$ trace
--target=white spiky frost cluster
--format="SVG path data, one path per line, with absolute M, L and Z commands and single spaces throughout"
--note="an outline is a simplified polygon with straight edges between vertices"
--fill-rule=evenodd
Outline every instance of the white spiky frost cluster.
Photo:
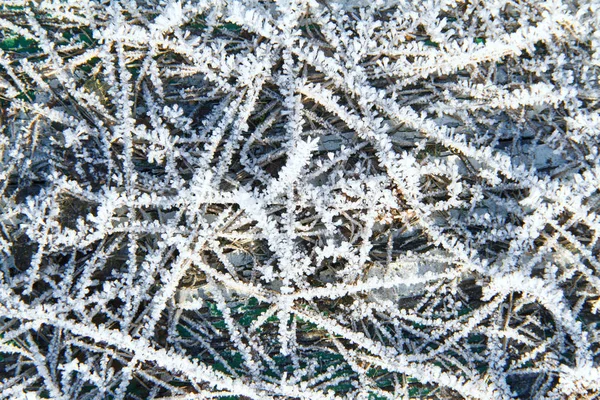
M 389 399 L 410 397 L 499 399 L 510 398 L 584 398 L 600 394 L 600 260 L 600 185 L 599 136 L 600 3 L 596 0 L 392 1 L 238 0 L 4 1 L 0 8 L 0 398 L 114 399 L 301 398 Z

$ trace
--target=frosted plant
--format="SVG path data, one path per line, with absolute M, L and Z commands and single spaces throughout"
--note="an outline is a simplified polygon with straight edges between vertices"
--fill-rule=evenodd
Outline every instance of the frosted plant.
M 336 3 L 312 1 L 4 1 L 0 10 L 0 398 L 120 399 L 289 398 L 479 398 L 592 398 L 600 393 L 599 345 L 600 339 L 600 217 L 599 108 L 600 26 L 598 1 L 403 2 L 378 0 Z

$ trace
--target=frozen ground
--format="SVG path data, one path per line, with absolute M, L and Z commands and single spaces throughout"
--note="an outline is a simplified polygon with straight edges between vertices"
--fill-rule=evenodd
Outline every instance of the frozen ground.
M 0 398 L 121 399 L 465 398 L 582 399 L 599 395 L 600 288 L 598 112 L 600 53 L 599 1 L 366 2 L 284 1 L 5 1 L 0 5 Z

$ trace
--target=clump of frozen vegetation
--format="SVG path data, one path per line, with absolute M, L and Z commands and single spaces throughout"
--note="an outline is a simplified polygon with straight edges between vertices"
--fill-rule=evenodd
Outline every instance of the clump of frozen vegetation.
M 599 1 L 365 1 L 337 3 L 311 0 L 281 1 L 25 1 L 3 0 L 0 7 L 0 398 L 82 399 L 303 398 L 380 399 L 406 397 L 499 399 L 508 398 L 586 398 L 600 393 L 599 345 L 600 337 L 600 192 L 599 132 L 600 5 Z

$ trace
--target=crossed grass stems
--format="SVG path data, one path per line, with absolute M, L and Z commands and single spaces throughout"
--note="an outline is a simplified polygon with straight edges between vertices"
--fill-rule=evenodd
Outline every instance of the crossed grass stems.
M 331 380 L 338 383 L 324 387 L 343 393 L 352 387 L 342 378 L 353 373 L 338 353 L 334 341 L 344 342 L 344 338 L 337 337 L 295 316 L 298 329 L 298 345 L 307 349 L 307 359 L 314 357 L 324 370 L 334 367 L 337 371 Z M 186 311 L 179 316 L 179 322 L 175 325 L 180 337 L 180 346 L 190 344 L 194 327 L 185 323 L 192 320 L 186 314 L 201 318 L 213 326 L 217 338 L 210 342 L 214 350 L 223 350 L 223 359 L 227 365 L 217 362 L 214 367 L 228 373 L 232 370 L 241 373 L 239 353 L 225 351 L 229 341 L 223 331 L 222 314 L 211 301 L 204 300 L 205 307 L 194 311 Z M 241 327 L 248 327 L 268 310 L 268 305 L 251 298 L 243 301 L 233 300 L 228 304 Z M 97 95 L 106 107 L 110 105 L 105 84 L 97 73 L 97 65 L 83 65 L 78 68 L 82 74 L 82 84 L 85 89 Z M 74 226 L 77 218 L 85 216 L 86 212 L 93 208 L 76 198 L 65 196 L 61 201 L 62 221 L 65 226 Z M 221 244 L 224 250 L 247 253 L 259 261 L 270 255 L 266 244 L 254 241 L 234 240 Z M 274 177 L 282 164 L 285 154 L 276 150 L 277 138 L 270 143 L 258 143 L 263 145 L 260 167 Z M 18 37 L 4 40 L 0 46 L 3 50 L 23 53 L 35 60 L 39 49 L 31 42 Z M 528 315 L 545 312 L 531 304 L 518 314 L 513 314 L 513 308 L 518 296 L 512 294 L 503 307 L 507 324 L 526 319 Z M 429 197 L 432 202 L 445 199 L 447 179 L 439 176 L 429 176 L 423 183 L 424 192 L 431 191 Z M 477 308 L 478 288 L 474 281 L 464 281 L 457 285 L 464 293 L 465 308 L 460 310 L 459 314 L 467 315 L 470 310 Z M 426 239 L 418 232 L 403 243 L 392 245 L 392 252 L 412 251 L 423 252 L 431 248 Z M 388 231 L 373 240 L 375 245 L 371 254 L 372 260 L 384 262 L 389 250 L 389 237 L 393 234 Z M 200 271 L 191 269 L 181 282 L 181 289 L 195 289 L 203 287 L 207 282 L 206 276 Z M 399 377 L 379 368 L 364 366 L 377 381 L 383 390 L 398 382 Z M 352 299 L 341 298 L 334 301 L 322 301 L 298 304 L 298 308 L 307 307 L 325 314 Z M 263 109 L 258 110 L 250 120 L 255 126 L 263 122 L 270 113 L 278 113 L 277 106 L 273 106 L 279 99 L 274 96 L 263 103 Z M 426 300 L 433 300 L 433 293 L 428 293 L 403 299 L 402 303 L 409 309 L 418 304 L 422 304 L 421 311 L 436 312 Z M 304 104 L 309 123 L 315 129 L 327 115 L 316 105 L 309 102 Z M 431 142 L 416 158 L 438 157 L 457 153 Z M 163 174 L 161 169 L 147 163 L 143 154 L 134 154 L 134 162 L 139 169 L 149 174 Z M 437 389 L 423 385 L 413 385 L 409 391 L 411 397 L 433 395 Z M 386 342 L 380 331 L 367 321 L 361 321 L 361 326 L 353 327 Z M 277 316 L 268 317 L 260 329 L 267 336 L 277 331 Z M 483 336 L 476 334 L 468 337 L 474 352 L 482 351 L 486 344 Z M 137 378 L 131 385 L 131 392 L 147 393 L 150 389 L 144 381 Z M 351 242 L 358 242 L 350 217 L 344 231 L 345 239 Z M 126 261 L 127 256 L 118 250 L 106 263 L 118 265 Z M 198 102 L 194 112 L 199 116 L 208 114 L 211 110 L 210 101 L 205 104 Z M 308 231 L 303 239 L 308 243 L 319 241 L 318 233 L 319 225 L 314 225 L 314 232 Z M 238 266 L 237 276 L 252 276 L 252 264 Z M 334 117 L 325 121 L 341 133 L 346 130 L 342 122 Z M 249 178 L 241 168 L 229 184 L 243 183 Z M 556 233 L 550 227 L 538 240 L 537 245 L 542 246 Z M 162 220 L 162 210 L 147 210 L 144 218 Z M 583 226 L 567 226 L 577 232 L 582 241 L 590 240 Z M 489 247 L 489 251 L 499 253 L 506 250 L 510 244 L 501 242 Z M 83 43 L 89 44 L 90 37 L 89 32 L 81 31 L 65 39 L 69 40 L 77 35 Z M 142 248 L 152 248 L 155 238 L 148 236 L 140 238 Z M 84 113 L 75 103 L 74 98 L 63 99 L 66 110 L 71 106 L 78 112 Z M 308 79 L 329 87 L 320 74 L 310 75 L 307 71 Z M 211 205 L 206 208 L 206 214 L 219 214 L 223 208 L 218 205 Z M 206 351 L 199 350 L 196 357 L 206 361 L 216 362 Z M 25 263 L 28 258 L 26 245 L 16 250 Z M 166 330 L 158 330 L 157 342 L 167 341 L 168 335 Z M 32 101 L 36 95 L 31 90 L 20 94 L 24 100 Z M 407 223 L 405 210 L 398 210 L 398 224 Z M 36 339 L 48 344 L 51 338 L 41 330 Z M 568 240 L 559 236 L 560 246 L 576 250 Z M 220 265 L 215 256 L 207 252 L 206 257 L 211 265 Z M 550 334 L 551 329 L 541 326 L 538 333 L 542 337 Z M 275 360 L 284 368 L 289 366 L 289 361 L 285 357 Z M 132 61 L 129 67 L 134 76 L 139 69 L 139 65 Z M 575 292 L 580 277 L 576 275 L 573 279 L 571 294 Z M 169 384 L 185 387 L 192 385 L 172 379 Z M 25 349 L 28 345 L 23 339 L 15 338 L 15 343 Z M 460 358 L 459 354 L 450 354 L 445 360 L 452 365 L 455 361 L 452 357 Z M 403 384 L 418 383 L 405 376 L 400 376 Z M 241 28 L 235 26 L 224 26 L 225 30 L 235 32 Z M 316 286 L 324 285 L 316 275 L 312 284 Z M 553 323 L 549 316 L 542 316 L 550 328 Z M 427 327 L 414 324 L 412 328 L 417 332 Z M 319 30 L 313 25 L 308 25 L 306 31 L 313 32 Z M 525 197 L 519 190 L 506 195 Z M 128 356 L 122 355 L 116 358 L 126 364 Z M 469 169 L 469 161 L 458 154 L 465 166 Z M 282 211 L 282 207 L 275 207 L 270 211 L 274 214 Z M 177 82 L 172 82 L 173 93 L 179 88 Z M 237 213 L 224 229 L 235 223 Z M 401 230 L 406 228 L 396 225 L 389 229 Z M 434 350 L 437 345 L 434 341 L 427 345 Z M 170 314 L 168 326 L 176 321 Z M 352 100 L 345 95 L 347 105 L 352 105 Z M 361 160 L 351 158 L 347 162 L 351 164 Z M 352 344 L 344 343 L 345 348 L 353 348 Z M 486 366 L 482 363 L 481 372 L 485 372 Z M 564 220 L 569 221 L 569 215 L 564 215 Z M 8 356 L 0 362 L 9 362 Z M 325 267 L 336 269 L 334 264 Z M 170 94 L 166 93 L 165 99 L 170 99 Z M 566 352 L 564 358 L 572 358 Z M 323 351 L 323 344 L 329 351 Z M 370 168 L 378 168 L 373 163 Z M 305 222 L 310 223 L 310 215 Z M 362 151 L 370 153 L 368 148 Z M 507 339 L 502 345 L 507 346 Z

